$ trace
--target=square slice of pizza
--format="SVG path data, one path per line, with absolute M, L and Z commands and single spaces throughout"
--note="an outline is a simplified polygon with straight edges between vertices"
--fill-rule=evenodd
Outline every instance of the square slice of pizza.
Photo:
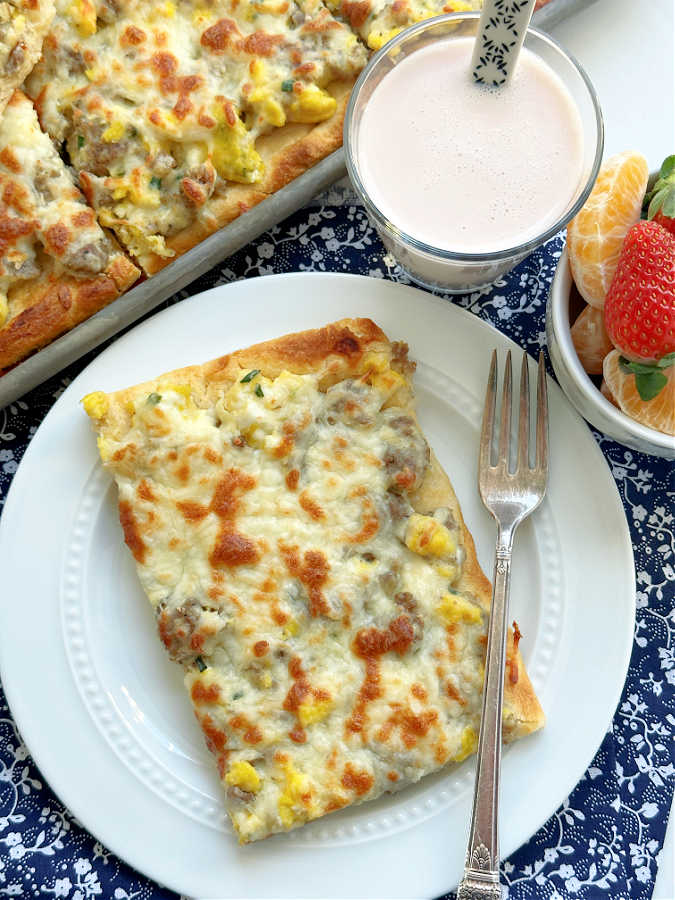
M 116 0 L 114 13 L 106 0 L 85 3 L 57 0 L 57 15 L 44 44 L 43 56 L 28 80 L 27 89 L 36 102 L 42 126 L 64 148 L 101 223 L 112 228 L 127 249 L 150 275 L 341 145 L 343 117 L 351 85 L 366 61 L 366 49 L 346 25 L 336 20 L 320 0 L 185 0 L 179 3 L 138 0 Z
M 47 135 L 42 132 L 32 102 L 22 93 L 16 90 L 0 119 L 0 370 L 7 368 L 48 343 L 115 299 L 137 279 L 141 273 L 98 224 L 95 215 L 74 183 L 72 176 Z
M 92 393 L 82 400 L 97 432 L 101 459 L 118 484 L 120 525 L 155 615 L 159 635 L 171 658 L 184 668 L 186 689 L 219 772 L 232 822 L 241 842 L 253 841 L 406 786 L 476 751 L 491 593 L 450 482 L 429 447 L 416 420 L 406 346 L 393 342 L 369 319 L 354 319 L 274 340 L 110 394 Z M 508 741 L 540 728 L 544 716 L 522 663 L 516 632 L 509 634 L 503 730 Z

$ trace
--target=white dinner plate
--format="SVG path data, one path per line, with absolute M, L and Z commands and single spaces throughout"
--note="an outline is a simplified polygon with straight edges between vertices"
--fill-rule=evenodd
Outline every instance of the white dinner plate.
M 182 365 L 200 362 L 254 342 L 350 316 L 371 316 L 394 339 L 405 339 L 418 366 L 416 381 L 421 423 L 442 464 L 451 475 L 484 568 L 490 573 L 496 531 L 476 492 L 477 449 L 482 402 L 491 350 L 517 349 L 511 341 L 468 312 L 418 290 L 358 276 L 307 273 L 250 279 L 214 289 L 162 311 L 118 340 L 87 367 L 57 401 L 32 440 L 12 484 L 0 529 L 0 566 L 3 601 L 0 605 L 0 655 L 3 684 L 18 727 L 43 775 L 70 810 L 104 845 L 151 878 L 189 896 L 255 898 L 433 897 L 453 887 L 460 876 L 467 836 L 473 777 L 471 760 L 396 794 L 328 816 L 287 835 L 240 848 L 226 822 L 218 781 L 182 688 L 180 672 L 165 656 L 116 519 L 115 490 L 99 465 L 93 433 L 78 400 L 88 391 L 117 389 Z M 506 749 L 503 764 L 501 834 L 503 854 L 510 854 L 550 816 L 581 777 L 602 740 L 624 684 L 633 634 L 634 580 L 632 551 L 622 505 L 606 463 L 586 426 L 554 383 L 550 383 L 551 474 L 547 498 L 516 535 L 511 614 L 521 627 L 523 655 L 548 719 L 544 730 Z

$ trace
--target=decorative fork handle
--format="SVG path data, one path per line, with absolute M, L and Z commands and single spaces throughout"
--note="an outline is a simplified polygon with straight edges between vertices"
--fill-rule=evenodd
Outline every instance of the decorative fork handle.
M 503 530 L 500 525 L 495 559 L 492 604 L 489 626 L 481 723 L 471 825 L 464 874 L 458 889 L 457 900 L 500 900 L 498 824 L 499 789 L 501 752 L 503 691 L 504 683 L 508 607 L 513 530 Z

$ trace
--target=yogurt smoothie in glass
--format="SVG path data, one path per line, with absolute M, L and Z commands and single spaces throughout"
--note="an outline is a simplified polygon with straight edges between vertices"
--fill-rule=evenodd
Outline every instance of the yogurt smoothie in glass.
M 475 84 L 471 72 L 474 37 L 444 34 L 413 49 L 409 54 L 392 52 L 387 70 L 378 78 L 360 85 L 363 97 L 353 97 L 346 130 L 349 171 L 388 248 L 416 281 L 458 291 L 490 282 L 536 246 L 550 229 L 562 228 L 575 212 L 574 207 L 589 180 L 589 137 L 579 106 L 562 76 L 527 44 L 522 48 L 514 74 L 506 86 L 491 88 Z

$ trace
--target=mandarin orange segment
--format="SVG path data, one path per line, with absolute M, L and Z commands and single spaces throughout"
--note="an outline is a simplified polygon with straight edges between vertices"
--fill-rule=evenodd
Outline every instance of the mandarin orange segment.
M 649 173 L 647 161 L 642 155 L 634 151 L 627 151 L 610 158 L 603 164 L 593 189 L 582 209 L 570 223 L 567 230 L 567 243 L 571 269 L 576 286 L 586 302 L 595 307 L 602 308 L 606 294 L 616 269 L 622 245 L 628 231 L 639 219 Z
M 589 374 L 602 374 L 604 357 L 614 349 L 605 328 L 603 310 L 590 306 L 586 306 L 574 323 L 571 329 L 571 337 L 579 359 L 585 371 Z
M 652 400 L 642 401 L 636 387 L 634 374 L 623 371 L 619 363 L 620 353 L 614 349 L 605 359 L 603 367 L 604 379 L 614 401 L 623 412 L 641 424 L 667 434 L 675 435 L 675 364 L 662 370 L 668 382 Z

